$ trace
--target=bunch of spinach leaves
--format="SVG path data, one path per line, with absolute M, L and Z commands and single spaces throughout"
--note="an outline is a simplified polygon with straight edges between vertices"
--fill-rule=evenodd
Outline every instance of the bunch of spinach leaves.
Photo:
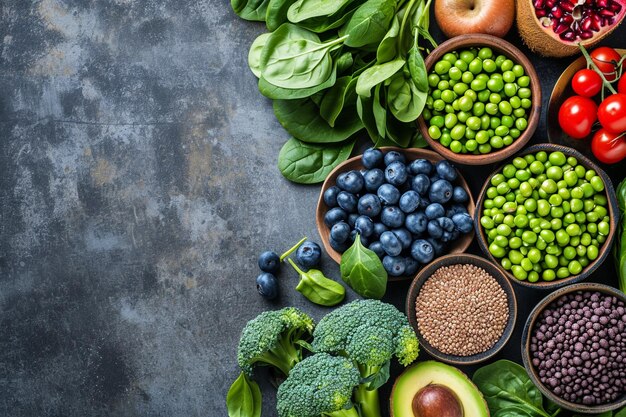
M 424 49 L 419 46 L 420 40 L 427 40 L 430 47 L 437 46 L 428 31 L 430 0 L 231 0 L 232 9 L 245 20 L 264 21 L 271 32 L 262 34 L 252 43 L 248 57 L 249 68 L 257 78 L 260 92 L 274 101 L 274 112 L 279 122 L 292 136 L 279 155 L 279 169 L 287 179 L 300 183 L 315 183 L 323 181 L 330 170 L 348 158 L 358 133 L 365 129 L 375 146 L 425 147 L 414 123 L 424 108 L 428 90 L 427 74 L 422 54 Z

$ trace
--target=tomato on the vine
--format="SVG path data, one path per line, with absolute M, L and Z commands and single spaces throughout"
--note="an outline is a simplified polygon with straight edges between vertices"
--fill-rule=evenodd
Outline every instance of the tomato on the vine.
M 596 95 L 601 91 L 603 84 L 601 77 L 597 72 L 591 69 L 582 69 L 574 74 L 571 82 L 574 92 L 579 95 L 585 97 L 592 97 Z
M 621 77 L 618 83 L 617 87 L 617 91 L 622 94 L 626 94 L 626 73 L 624 73 Z
M 619 53 L 612 48 L 608 47 L 600 47 L 589 53 L 594 63 L 598 68 L 604 75 L 607 81 L 612 81 L 617 78 L 616 71 L 616 64 L 620 61 L 621 57 Z
M 597 117 L 597 107 L 594 101 L 590 98 L 578 96 L 573 96 L 564 101 L 559 110 L 558 118 L 561 129 L 568 135 L 573 138 L 578 139 L 584 138 L 590 134 L 593 125 Z
M 613 164 L 619 162 L 625 158 L 626 158 L 626 138 L 618 134 L 612 133 L 604 129 L 600 129 L 594 136 L 591 143 L 591 149 L 596 158 L 602 162 L 608 164 Z
M 598 108 L 598 119 L 603 128 L 613 133 L 618 133 L 626 132 L 626 94 L 619 94 L 614 94 L 604 99 Z

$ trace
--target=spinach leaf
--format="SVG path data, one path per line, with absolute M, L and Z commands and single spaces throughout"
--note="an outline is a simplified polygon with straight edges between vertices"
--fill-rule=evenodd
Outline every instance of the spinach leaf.
M 385 293 L 387 284 L 387 273 L 377 255 L 371 250 L 364 247 L 361 242 L 360 236 L 357 233 L 353 245 L 343 253 L 341 260 L 340 267 L 342 279 L 356 292 L 364 298 L 374 298 L 379 299 L 383 297 Z
M 334 14 L 353 1 L 354 0 L 298 0 L 289 8 L 288 15 L 288 20 L 295 24 L 311 18 L 325 16 L 329 16 Z
M 415 121 L 419 116 L 424 108 L 427 96 L 427 92 L 418 90 L 414 83 L 412 78 L 406 78 L 403 72 L 398 72 L 392 77 L 391 82 L 387 88 L 387 105 L 396 119 L 402 122 L 409 123 Z
M 289 7 L 297 0 L 269 0 L 265 19 L 268 30 L 272 31 L 276 30 L 279 26 L 287 21 L 287 15 Z
M 336 29 L 342 26 L 348 21 L 359 6 L 362 0 L 357 0 L 359 1 L 350 2 L 341 9 L 333 14 L 328 16 L 320 16 L 307 19 L 298 23 L 298 25 L 315 33 L 322 33 L 334 29 Z
M 361 47 L 370 44 L 376 44 L 380 42 L 388 31 L 391 21 L 393 18 L 396 5 L 396 0 L 368 0 L 358 8 L 344 28 L 340 33 L 350 36 L 345 40 L 345 45 L 351 47 Z
M 399 34 L 400 28 L 400 22 L 396 14 L 392 20 L 391 26 L 381 41 L 377 49 L 376 58 L 378 63 L 384 63 L 392 60 L 398 55 L 397 42 L 397 38 Z
M 356 113 L 353 108 L 346 108 L 335 121 L 335 126 L 331 127 L 320 115 L 318 106 L 310 99 L 304 99 L 300 100 L 274 100 L 274 112 L 278 120 L 285 129 L 294 137 L 305 142 L 314 143 L 333 143 L 340 142 L 345 140 L 363 128 L 363 124 Z
M 240 17 L 246 20 L 255 21 L 265 21 L 267 9 L 269 0 L 231 0 L 231 5 L 236 14 Z
M 357 95 L 368 97 L 371 95 L 371 89 L 376 85 L 388 79 L 401 69 L 405 63 L 404 59 L 399 58 L 392 61 L 375 65 L 365 70 L 359 77 L 356 88 Z
M 271 33 L 263 33 L 256 38 L 253 42 L 250 48 L 248 56 L 248 64 L 250 69 L 257 78 L 260 78 L 262 69 L 261 64 L 261 55 L 264 47 L 268 39 L 271 35 Z
M 324 306 L 333 306 L 340 303 L 345 297 L 345 288 L 340 284 L 324 276 L 322 272 L 315 269 L 311 269 L 305 272 L 300 269 L 290 258 L 288 258 L 289 264 L 299 273 L 300 281 L 295 289 L 302 294 L 310 301 L 316 304 Z
M 332 127 L 334 127 L 335 122 L 342 110 L 346 101 L 354 103 L 356 99 L 355 86 L 356 88 L 356 79 L 354 79 L 350 76 L 346 76 L 338 79 L 334 86 L 327 90 L 320 104 L 320 114 L 328 123 Z
M 424 148 L 428 146 L 428 144 L 424 138 L 419 130 L 417 130 L 414 135 L 409 146 L 411 148 Z
M 262 77 L 270 83 L 278 87 L 295 89 L 315 87 L 328 80 L 333 70 L 333 61 L 330 55 L 331 51 L 341 46 L 345 37 L 321 43 L 317 35 L 293 24 L 285 23 L 272 33 L 265 46 L 261 55 Z
M 250 380 L 242 371 L 239 376 L 232 384 L 227 394 L 226 400 L 229 417 L 260 417 L 262 409 L 262 399 L 260 390 L 258 384 L 254 381 Z
M 278 159 L 278 167 L 284 177 L 293 182 L 304 184 L 311 184 L 323 182 L 327 176 L 337 165 L 349 158 L 356 140 L 351 140 L 347 142 L 331 146 L 327 145 L 323 146 L 310 144 L 291 138 L 285 143 L 280 152 Z
M 321 91 L 331 87 L 336 83 L 336 66 L 333 66 L 333 71 L 328 79 L 324 82 L 316 86 L 307 88 L 297 89 L 278 87 L 272 84 L 262 77 L 259 80 L 258 87 L 260 92 L 265 96 L 271 99 L 284 99 L 288 100 L 293 99 L 300 99 L 309 97 Z
M 350 70 L 354 63 L 353 57 L 351 52 L 345 52 L 339 56 L 336 61 L 338 74 L 339 73 L 343 73 L 349 70 Z
M 383 105 L 381 101 L 381 94 L 382 84 L 377 84 L 375 90 L 374 99 L 372 103 L 372 109 L 376 125 L 378 136 L 383 137 L 386 135 L 387 110 Z
M 378 134 L 376 122 L 376 119 L 373 112 L 373 106 L 374 98 L 368 97 L 357 96 L 357 104 L 356 106 L 358 115 L 364 126 L 373 143 L 378 147 L 378 142 L 382 140 L 382 137 Z
M 510 406 L 506 408 L 498 409 L 494 414 L 493 412 L 492 417 L 535 417 L 532 411 L 527 410 L 522 407 L 516 406 Z
M 410 143 L 414 135 L 414 128 L 412 124 L 403 123 L 397 120 L 392 114 L 387 114 L 386 133 L 386 137 L 392 141 L 398 146 L 403 147 L 407 147 Z
M 543 408 L 543 398 L 541 393 L 528 376 L 523 367 L 508 360 L 500 360 L 477 370 L 472 379 L 478 388 L 483 394 L 490 410 L 494 415 L 511 416 L 515 414 L 496 414 L 501 411 L 514 409 L 523 410 L 526 415 L 534 417 L 552 417 Z
M 407 64 L 408 62 L 408 68 L 413 81 L 419 92 L 428 93 L 429 87 L 425 63 L 419 49 L 417 42 L 417 31 L 416 31 L 414 43 L 413 47 L 409 50 Z

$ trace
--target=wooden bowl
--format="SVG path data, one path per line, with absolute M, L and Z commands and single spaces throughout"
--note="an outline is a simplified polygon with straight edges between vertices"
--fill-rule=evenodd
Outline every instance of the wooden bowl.
M 626 394 L 623 393 L 620 399 L 615 402 L 597 406 L 588 406 L 567 401 L 557 396 L 544 385 L 540 380 L 537 372 L 530 359 L 530 349 L 531 333 L 539 316 L 547 306 L 560 297 L 566 294 L 578 291 L 596 291 L 614 296 L 626 303 L 626 295 L 620 291 L 607 285 L 592 283 L 581 283 L 562 288 L 551 293 L 537 304 L 530 314 L 527 320 L 522 333 L 521 345 L 523 365 L 532 381 L 547 398 L 560 406 L 560 407 L 580 413 L 596 414 L 618 409 L 626 405 Z
M 517 305 L 515 293 L 512 286 L 507 278 L 496 265 L 478 256 L 466 254 L 444 256 L 435 260 L 422 269 L 417 275 L 411 284 L 407 295 L 405 309 L 409 322 L 416 332 L 421 347 L 438 360 L 457 365 L 469 365 L 485 361 L 501 350 L 508 341 L 514 329 L 517 315 Z M 469 356 L 463 356 L 449 355 L 441 352 L 430 344 L 423 336 L 420 331 L 416 316 L 415 302 L 423 285 L 432 275 L 439 268 L 456 264 L 470 264 L 481 268 L 495 278 L 507 295 L 509 312 L 509 317 L 503 333 L 498 341 L 487 351 Z
M 433 149 L 451 161 L 468 165 L 484 165 L 504 160 L 522 148 L 530 139 L 537 128 L 541 111 L 541 88 L 539 79 L 533 66 L 526 56 L 517 48 L 503 39 L 489 35 L 481 34 L 469 34 L 452 38 L 441 44 L 426 57 L 425 64 L 428 72 L 446 53 L 474 46 L 479 47 L 490 47 L 495 52 L 506 56 L 523 67 L 525 72 L 531 79 L 530 86 L 532 94 L 532 105 L 528 119 L 528 125 L 526 129 L 512 144 L 494 152 L 476 155 L 455 153 L 445 146 L 441 145 L 439 141 L 432 139 L 428 133 L 428 127 L 424 119 L 421 115 L 417 121 L 421 134 Z
M 329 209 L 325 203 L 323 197 L 324 192 L 330 187 L 334 185 L 339 174 L 352 170 L 360 170 L 364 168 L 361 162 L 361 155 L 349 159 L 336 167 L 327 177 L 322 186 L 316 210 L 316 223 L 319 234 L 325 250 L 335 262 L 340 263 L 341 259 L 341 254 L 332 248 L 329 241 L 329 236 L 330 230 L 324 221 L 324 215 Z M 415 148 L 405 149 L 393 147 L 381 147 L 380 149 L 385 153 L 389 151 L 397 151 L 404 154 L 408 162 L 418 159 L 426 159 L 432 162 L 437 162 L 445 159 L 440 155 L 431 151 Z M 467 234 L 462 235 L 449 246 L 449 253 L 463 253 L 469 246 L 474 236 L 474 231 Z M 469 197 L 469 201 L 467 205 L 468 212 L 470 216 L 474 217 L 475 206 L 471 191 L 463 176 L 459 173 L 457 181 L 466 191 Z M 390 281 L 406 280 L 412 278 L 408 276 L 394 277 L 389 276 Z
M 502 267 L 499 261 L 489 252 L 487 237 L 480 223 L 483 205 L 486 195 L 486 191 L 489 187 L 491 178 L 497 173 L 501 171 L 504 165 L 492 172 L 488 177 L 480 192 L 474 222 L 478 243 L 484 254 L 501 269 L 508 278 L 517 284 L 528 287 L 543 289 L 552 289 L 582 281 L 598 268 L 610 254 L 611 245 L 618 229 L 619 217 L 619 209 L 615 192 L 611 181 L 607 174 L 590 160 L 574 149 L 554 144 L 545 143 L 531 146 L 514 156 L 520 156 L 541 151 L 551 152 L 556 151 L 561 151 L 567 156 L 574 156 L 580 164 L 589 169 L 593 169 L 603 180 L 608 203 L 608 209 L 610 220 L 610 231 L 606 240 L 600 249 L 598 257 L 582 270 L 580 274 L 552 281 L 539 281 L 532 283 L 526 280 L 520 281 Z

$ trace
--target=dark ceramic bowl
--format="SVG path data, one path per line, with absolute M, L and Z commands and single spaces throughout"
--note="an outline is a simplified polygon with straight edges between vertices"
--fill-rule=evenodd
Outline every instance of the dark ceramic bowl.
M 445 255 L 435 260 L 423 268 L 414 279 L 408 291 L 405 308 L 409 322 L 416 332 L 421 347 L 431 355 L 441 361 L 456 365 L 466 365 L 479 363 L 485 361 L 493 356 L 502 349 L 509 339 L 515 326 L 517 311 L 516 297 L 511 284 L 501 271 L 492 263 L 478 256 L 467 254 Z M 421 334 L 416 316 L 415 302 L 423 285 L 438 268 L 457 264 L 470 264 L 482 268 L 494 278 L 506 293 L 508 302 L 509 317 L 503 333 L 498 341 L 487 351 L 469 356 L 463 356 L 449 355 L 441 352 L 430 344 Z
M 581 283 L 562 288 L 551 293 L 537 304 L 530 314 L 523 329 L 521 345 L 523 365 L 532 381 L 546 397 L 560 406 L 560 407 L 580 413 L 596 414 L 618 409 L 626 405 L 626 392 L 615 402 L 597 406 L 587 406 L 570 402 L 562 399 L 554 394 L 541 382 L 534 366 L 532 365 L 530 357 L 530 349 L 531 333 L 540 314 L 554 301 L 563 295 L 578 291 L 596 291 L 614 296 L 626 303 L 626 295 L 620 291 L 607 285 L 592 283 Z
M 552 281 L 539 281 L 532 283 L 526 280 L 521 281 L 515 278 L 513 274 L 503 268 L 498 260 L 488 250 L 488 240 L 483 228 L 480 223 L 487 188 L 489 188 L 491 178 L 497 173 L 502 171 L 503 165 L 489 175 L 479 195 L 474 222 L 478 243 L 485 256 L 497 265 L 500 270 L 512 281 L 523 286 L 542 289 L 552 289 L 582 281 L 597 269 L 607 258 L 618 227 L 619 219 L 619 209 L 615 192 L 611 180 L 605 172 L 590 160 L 574 149 L 559 145 L 546 143 L 530 146 L 514 156 L 516 157 L 543 151 L 549 152 L 562 151 L 567 157 L 572 156 L 576 158 L 580 164 L 589 169 L 593 169 L 603 180 L 605 187 L 605 192 L 608 202 L 608 209 L 610 220 L 610 231 L 605 242 L 599 249 L 599 254 L 597 258 L 582 270 L 580 274 Z

